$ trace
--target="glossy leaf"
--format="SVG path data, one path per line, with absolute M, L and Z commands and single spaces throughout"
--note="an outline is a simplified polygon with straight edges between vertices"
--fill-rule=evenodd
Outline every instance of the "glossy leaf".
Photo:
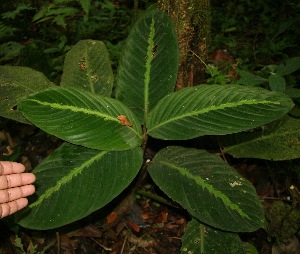
M 240 133 L 227 136 L 221 139 L 221 143 L 224 148 L 224 152 L 232 155 L 237 158 L 257 158 L 277 161 L 278 160 L 288 160 L 300 158 L 300 120 L 289 117 L 284 117 L 284 118 L 249 132 Z
M 114 99 L 70 88 L 54 88 L 29 96 L 21 101 L 18 105 L 21 111 L 27 119 L 38 127 L 49 133 L 67 141 L 71 143 L 102 150 L 124 150 L 139 146 L 142 142 L 141 131 L 141 127 L 132 112 L 124 105 L 120 102 Z M 117 117 L 124 116 L 133 126 L 124 125 Z
M 239 237 L 236 233 L 232 233 L 218 230 L 210 227 L 206 225 L 202 224 L 195 219 L 192 219 L 188 224 L 188 226 L 182 238 L 182 243 L 181 254 L 197 253 L 206 254 L 214 254 L 218 253 L 227 254 L 241 254 L 245 253 L 243 248 L 242 243 Z
M 293 107 L 293 103 L 289 97 L 281 93 L 271 92 L 267 90 L 259 88 L 251 87 L 220 85 L 201 85 L 201 86 L 185 88 L 177 92 L 170 94 L 160 101 L 156 107 L 150 113 L 146 125 L 150 136 L 161 139 L 170 140 L 180 140 L 189 139 L 205 135 L 221 135 L 234 133 L 253 128 L 268 123 L 281 117 L 285 114 Z
M 180 147 L 169 147 L 160 150 L 149 164 L 148 170 L 155 183 L 171 198 L 177 202 L 193 216 L 201 222 L 213 227 L 224 230 L 236 232 L 245 232 L 254 231 L 264 226 L 264 215 L 261 203 L 257 196 L 254 188 L 247 180 L 243 178 L 232 168 L 219 157 L 202 150 Z
M 61 82 L 61 86 L 64 86 L 80 88 L 93 93 L 110 97 L 112 92 L 113 82 L 113 74 L 110 61 L 108 52 L 103 42 L 99 41 L 91 40 L 81 40 L 69 51 L 65 59 L 63 73 Z
M 31 94 L 39 91 L 44 90 L 55 85 L 47 79 L 45 75 L 40 72 L 34 70 L 27 67 L 5 66 L 0 66 L 0 115 L 6 118 L 12 119 L 16 121 L 24 123 L 29 123 L 19 111 L 17 107 L 17 103 L 20 99 L 25 97 Z
M 140 19 L 134 26 L 128 38 L 121 58 L 117 77 L 116 98 L 125 103 L 138 117 L 141 124 L 144 123 L 148 113 L 158 102 L 163 97 L 174 90 L 177 75 L 178 65 L 178 46 L 176 34 L 172 23 L 169 17 L 161 12 L 153 10 L 146 12 L 145 16 Z
M 129 185 L 136 175 L 140 168 L 142 163 L 142 151 L 139 147 L 125 151 L 99 151 L 65 143 L 48 157 L 38 166 L 33 171 L 37 178 L 35 185 L 36 187 L 36 193 L 29 200 L 30 205 L 28 209 L 18 215 L 18 223 L 24 227 L 34 229 L 49 229 L 59 227 L 71 223 L 84 217 L 104 206 L 118 195 Z

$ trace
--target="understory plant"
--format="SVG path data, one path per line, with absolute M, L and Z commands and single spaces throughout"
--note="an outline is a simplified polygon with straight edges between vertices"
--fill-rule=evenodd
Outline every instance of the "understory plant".
M 294 107 L 291 99 L 285 94 L 254 87 L 218 85 L 203 85 L 187 88 L 174 92 L 178 66 L 178 45 L 173 25 L 168 16 L 156 10 L 149 10 L 134 25 L 126 42 L 119 65 L 115 86 L 113 90 L 113 75 L 107 50 L 102 42 L 91 40 L 80 40 L 69 52 L 66 57 L 60 86 L 53 85 L 43 74 L 28 68 L 4 66 L 0 67 L 0 103 L 2 116 L 24 123 L 30 122 L 46 132 L 66 141 L 33 170 L 37 178 L 36 185 L 36 194 L 31 197 L 29 207 L 15 216 L 16 222 L 26 228 L 42 230 L 56 228 L 78 220 L 107 205 L 133 182 L 135 178 L 146 170 L 155 183 L 174 201 L 188 211 L 192 218 L 182 239 L 182 253 L 244 253 L 243 247 L 238 232 L 251 232 L 264 227 L 264 214 L 261 203 L 252 185 L 216 154 L 212 154 L 205 150 L 180 146 L 168 146 L 158 151 L 153 158 L 147 158 L 143 155 L 147 147 L 148 138 L 159 139 L 162 143 L 166 140 L 187 140 L 207 135 L 226 137 L 231 134 L 248 131 L 269 123 L 273 125 L 285 122 L 283 117 Z
M 241 78 L 237 82 L 244 85 L 261 85 L 268 82 L 268 88 L 273 91 L 283 92 L 289 95 L 293 98 L 300 98 L 300 89 L 292 87 L 297 85 L 295 84 L 287 84 L 285 77 L 290 74 L 300 69 L 300 57 L 294 57 L 286 60 L 285 64 L 275 65 L 276 64 L 266 66 L 260 71 L 261 75 L 254 75 L 247 71 L 243 70 L 239 71 Z

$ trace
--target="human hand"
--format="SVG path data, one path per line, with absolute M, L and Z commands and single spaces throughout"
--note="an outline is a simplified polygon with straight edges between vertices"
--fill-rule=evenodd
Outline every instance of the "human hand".
M 0 161 L 0 219 L 12 214 L 25 207 L 26 207 L 28 203 L 27 196 L 31 195 L 35 192 L 35 188 L 32 184 L 36 179 L 34 174 L 30 173 L 23 173 L 25 169 L 24 165 L 14 162 L 4 161 Z

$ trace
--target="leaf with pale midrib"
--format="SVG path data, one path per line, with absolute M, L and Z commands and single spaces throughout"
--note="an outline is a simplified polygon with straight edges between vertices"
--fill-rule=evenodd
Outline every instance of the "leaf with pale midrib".
M 139 147 L 125 151 L 100 151 L 66 143 L 57 149 L 40 164 L 33 171 L 37 179 L 35 183 L 36 189 L 36 193 L 29 198 L 29 207 L 18 216 L 18 223 L 27 228 L 43 230 L 47 229 L 56 228 L 71 223 L 84 217 L 104 206 L 123 191 L 131 182 L 138 172 L 142 164 L 142 151 Z
M 27 119 L 38 127 L 49 133 L 74 144 L 81 145 L 90 148 L 105 150 L 124 150 L 139 146 L 142 142 L 141 127 L 134 114 L 125 105 L 118 101 L 108 97 L 97 95 L 72 88 L 63 88 L 59 87 L 57 88 L 49 89 L 33 95 L 29 96 L 21 101 L 18 105 L 21 111 Z M 121 115 L 125 115 L 132 126 L 124 126 L 118 118 Z
M 149 163 L 148 170 L 155 183 L 171 198 L 178 203 L 190 213 L 194 217 L 203 223 L 219 229 L 235 232 L 245 232 L 254 231 L 264 226 L 264 215 L 261 203 L 256 194 L 254 187 L 245 179 L 219 157 L 208 153 L 207 151 L 189 148 L 170 146 L 159 151 L 155 156 L 153 160 Z
M 192 219 L 188 224 L 187 228 L 182 238 L 182 243 L 181 254 L 195 253 L 208 254 L 241 254 L 245 253 L 243 248 L 241 239 L 239 238 L 238 234 L 229 232 L 221 231 L 203 224 L 202 224 L 195 219 Z
M 82 40 L 72 47 L 72 48 L 67 54 L 65 60 L 61 82 L 61 86 L 64 86 L 78 88 L 94 93 L 110 97 L 112 92 L 113 82 L 113 72 L 112 70 L 108 52 L 103 42 L 94 40 Z
M 134 26 L 126 41 L 126 44 L 120 62 L 118 70 L 116 90 L 116 98 L 126 104 L 138 117 L 141 124 L 144 123 L 150 110 L 157 104 L 159 100 L 169 93 L 173 92 L 176 80 L 178 67 L 178 45 L 175 30 L 169 17 L 161 12 L 155 11 L 148 11 Z
M 146 123 L 148 133 L 151 137 L 167 140 L 183 140 L 205 135 L 221 135 L 234 133 L 254 128 L 280 118 L 290 110 L 294 105 L 291 99 L 284 94 L 273 92 L 263 89 L 251 87 L 220 85 L 202 85 L 195 87 L 189 87 L 168 95 L 159 102 L 158 104 L 150 113 Z

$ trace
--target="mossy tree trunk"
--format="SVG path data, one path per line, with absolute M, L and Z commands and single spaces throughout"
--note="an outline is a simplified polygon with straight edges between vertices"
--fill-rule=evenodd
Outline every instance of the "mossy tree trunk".
M 207 46 L 210 34 L 210 26 L 211 20 L 209 0 L 158 0 L 158 5 L 160 9 L 168 13 L 168 14 L 174 21 L 179 42 L 180 59 L 178 76 L 177 80 L 176 91 L 184 87 L 197 85 L 204 81 L 205 73 L 205 64 L 207 61 Z

